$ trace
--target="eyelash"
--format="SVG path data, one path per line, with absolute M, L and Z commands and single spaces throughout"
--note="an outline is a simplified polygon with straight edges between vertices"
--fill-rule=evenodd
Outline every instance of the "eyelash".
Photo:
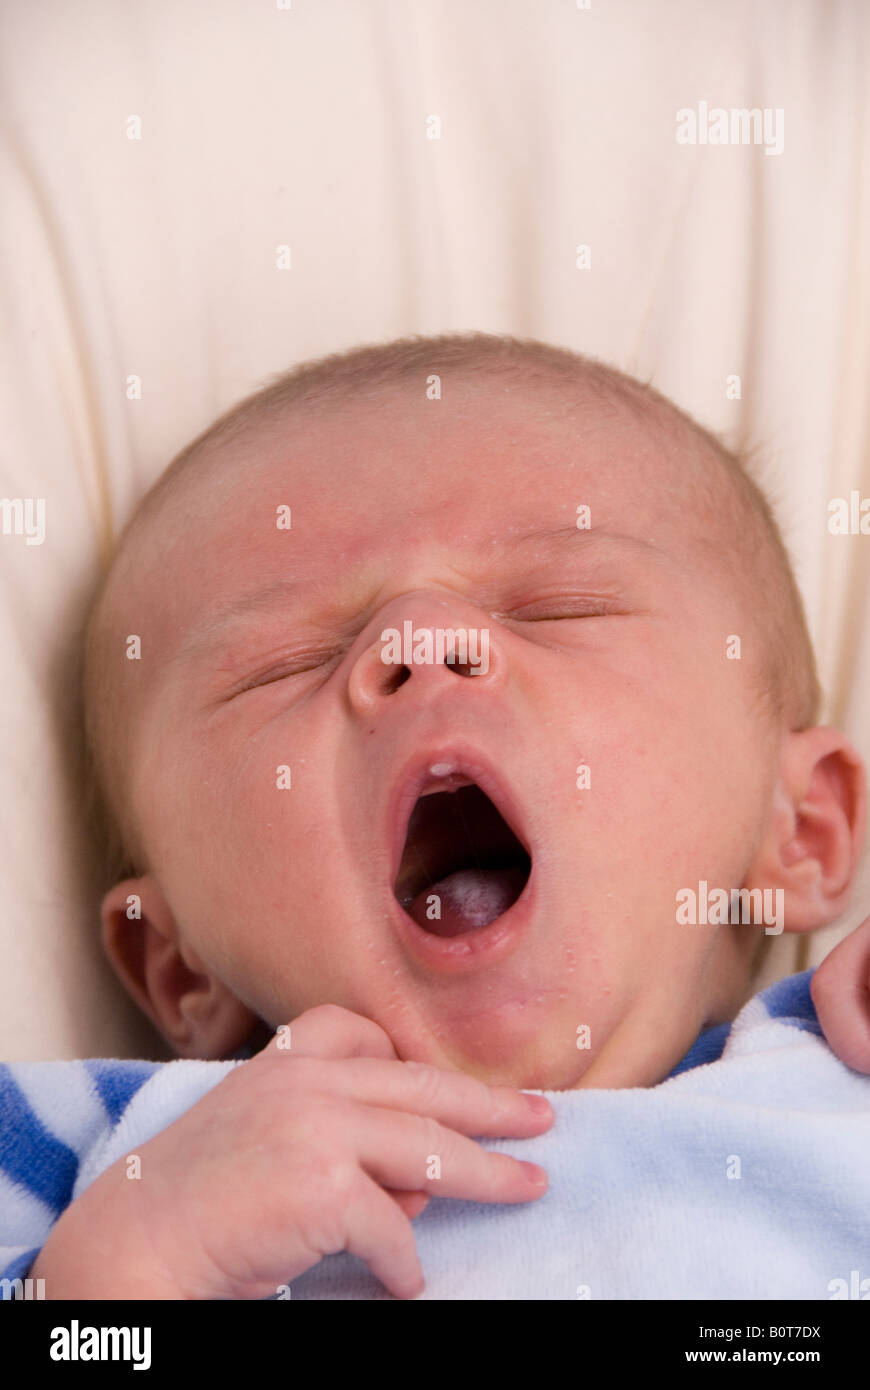
M 517 615 L 512 613 L 492 613 L 493 617 L 519 622 L 531 622 L 558 621 L 608 616 L 618 610 L 607 607 L 603 608 L 599 607 L 581 612 L 552 612 L 528 616 L 521 613 Z
M 335 656 L 336 652 L 330 652 L 320 661 L 312 661 L 304 666 L 274 667 L 263 674 L 254 676 L 232 691 L 228 698 L 233 698 L 254 689 L 260 688 L 294 676 L 304 674 L 310 671 L 317 670 Z

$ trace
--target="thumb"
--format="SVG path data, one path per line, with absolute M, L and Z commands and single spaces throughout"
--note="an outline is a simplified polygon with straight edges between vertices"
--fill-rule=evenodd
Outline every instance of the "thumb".
M 281 1025 L 263 1051 L 271 1049 L 324 1060 L 339 1060 L 355 1057 L 368 1057 L 389 1060 L 400 1060 L 388 1033 L 372 1020 L 338 1005 L 324 1004 L 305 1011 L 289 1024 Z
M 387 1193 L 397 1204 L 408 1218 L 412 1220 L 422 1212 L 431 1200 L 429 1194 L 412 1191 L 394 1191 L 386 1188 Z

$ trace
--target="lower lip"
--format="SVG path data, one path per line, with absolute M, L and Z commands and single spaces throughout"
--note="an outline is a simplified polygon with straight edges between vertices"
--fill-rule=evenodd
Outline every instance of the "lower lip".
M 443 975 L 464 974 L 499 963 L 513 951 L 531 924 L 535 897 L 534 866 L 522 892 L 509 910 L 487 926 L 476 928 L 464 935 L 452 937 L 440 937 L 426 931 L 407 914 L 396 899 L 392 898 L 393 916 L 404 944 L 417 962 L 427 968 Z

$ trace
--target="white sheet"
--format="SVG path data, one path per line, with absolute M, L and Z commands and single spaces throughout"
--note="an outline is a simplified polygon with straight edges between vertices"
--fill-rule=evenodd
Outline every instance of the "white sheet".
M 8 0 L 0 12 L 1 494 L 46 499 L 46 538 L 41 547 L 2 535 L 3 893 L 0 1055 L 5 1059 L 153 1055 L 150 1035 L 100 961 L 94 882 L 77 818 L 79 779 L 71 757 L 69 663 L 87 594 L 125 517 L 174 452 L 223 409 L 274 373 L 305 357 L 403 333 L 475 328 L 534 336 L 594 353 L 645 377 L 734 443 L 748 438 L 767 447 L 762 479 L 778 496 L 830 698 L 827 712 L 870 758 L 870 708 L 861 697 L 870 663 L 866 537 L 830 537 L 826 501 L 855 487 L 870 496 L 870 97 L 870 9 L 859 0 L 791 0 L 645 3 L 518 0 L 295 0 L 288 9 L 255 0 Z M 783 108 L 785 150 L 676 144 L 675 111 L 698 104 Z M 870 903 L 866 867 L 849 915 L 796 954 L 795 940 L 779 938 L 762 981 L 819 959 Z M 742 399 L 726 399 L 725 378 L 741 376 Z M 276 247 L 291 246 L 291 270 L 276 270 Z M 575 268 L 577 245 L 591 247 L 591 270 Z M 427 139 L 429 116 L 441 117 L 441 139 Z M 142 399 L 126 398 L 130 377 L 141 379 Z M 141 140 L 127 139 L 131 116 L 141 120 Z

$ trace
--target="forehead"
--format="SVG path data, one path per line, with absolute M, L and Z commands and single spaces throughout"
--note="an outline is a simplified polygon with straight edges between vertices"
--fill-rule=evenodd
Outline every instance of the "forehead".
M 687 485 L 685 448 L 678 450 L 651 408 L 648 419 L 588 393 L 579 399 L 555 388 L 524 389 L 487 381 L 449 384 L 450 399 L 428 401 L 416 381 L 406 389 L 397 387 L 374 398 L 333 405 L 293 406 L 256 424 L 227 443 L 210 448 L 178 486 L 198 523 L 188 532 L 184 514 L 177 529 L 164 517 L 165 545 L 192 543 L 205 526 L 230 544 L 239 533 L 240 514 L 255 522 L 266 503 L 294 505 L 291 529 L 305 532 L 311 523 L 350 542 L 354 533 L 372 530 L 388 518 L 427 519 L 432 526 L 448 514 L 471 527 L 491 516 L 501 521 L 515 512 L 519 523 L 532 506 L 544 513 L 594 496 L 601 507 L 622 506 L 626 489 L 641 486 L 652 511 L 658 498 L 666 510 L 675 484 Z
M 528 539 L 527 556 L 555 530 L 569 541 L 579 507 L 590 507 L 592 529 L 654 540 L 663 551 L 678 546 L 684 534 L 692 461 L 652 414 L 648 426 L 635 413 L 594 396 L 538 387 L 528 390 L 493 382 L 448 383 L 441 400 L 429 400 L 416 379 L 413 385 L 337 406 L 290 407 L 206 451 L 175 485 L 132 546 L 137 556 L 125 566 L 140 612 L 147 609 L 153 638 L 174 642 L 203 616 L 269 581 L 302 581 L 313 599 L 433 561 L 456 564 L 468 575 L 483 571 L 507 549 Z

